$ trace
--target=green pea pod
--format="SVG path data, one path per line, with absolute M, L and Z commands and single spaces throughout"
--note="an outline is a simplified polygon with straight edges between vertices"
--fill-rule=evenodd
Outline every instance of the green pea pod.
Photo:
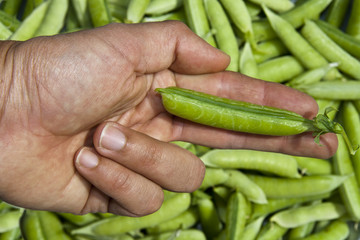
M 20 226 L 22 235 L 27 240 L 57 240 L 61 239 L 66 240 L 72 239 L 64 232 L 62 223 L 59 219 L 54 213 L 46 211 L 26 210 L 21 218 L 20 222 Z
M 354 37 L 344 32 L 340 29 L 322 20 L 316 20 L 315 23 L 316 23 L 318 27 L 320 27 L 323 32 L 342 48 L 352 55 L 358 58 L 360 58 L 360 39 Z
M 351 55 L 342 48 L 322 31 L 320 27 L 313 21 L 307 20 L 304 26 L 301 31 L 302 35 L 309 41 L 312 46 L 330 62 L 339 62 L 338 69 L 352 77 L 356 79 L 360 79 L 360 61 Z
M 223 227 L 223 226 L 220 220 L 218 213 L 212 199 L 202 198 L 197 201 L 197 203 L 199 215 L 201 226 L 207 238 L 210 239 L 214 238 L 215 236 L 219 234 Z
M 264 192 L 268 198 L 282 198 L 303 197 L 319 195 L 319 194 L 331 192 L 332 190 L 336 189 L 348 178 L 347 176 L 329 175 L 325 175 L 305 176 L 299 179 L 279 178 L 262 176 L 258 175 L 253 175 L 247 174 L 248 178 L 260 187 Z
M 258 78 L 266 81 L 282 83 L 295 77 L 304 72 L 305 69 L 298 59 L 291 55 L 285 55 L 279 57 L 270 59 L 258 65 L 258 75 L 257 73 Z
M 359 39 L 360 37 L 360 16 L 359 12 L 360 8 L 360 1 L 358 0 L 353 0 L 352 3 L 349 21 L 346 28 L 346 32 L 355 37 Z
M 264 221 L 265 217 L 263 215 L 262 217 L 258 217 L 258 218 L 247 223 L 244 229 L 244 230 L 240 236 L 239 240 L 255 240 L 256 238 L 256 237 L 261 230 L 261 228 L 264 223 Z
M 351 80 L 345 81 L 337 80 L 332 81 L 323 81 L 307 84 L 301 84 L 294 87 L 299 90 L 304 92 L 313 97 L 318 99 L 337 100 L 356 100 L 360 99 L 360 81 Z
M 356 107 L 356 101 L 352 102 L 348 101 L 345 101 L 342 106 L 341 109 L 341 114 L 340 114 L 344 128 L 344 129 L 349 131 L 349 140 L 359 145 L 360 143 L 360 107 L 358 110 Z M 359 185 L 360 185 L 360 152 L 359 151 L 354 154 L 355 155 L 350 155 L 352 163 L 355 176 Z
M 321 231 L 317 233 L 314 233 L 307 237 L 303 238 L 301 239 L 303 240 L 324 240 L 322 239 L 331 240 L 342 240 L 346 239 L 349 235 L 349 227 L 347 223 L 340 220 L 335 220 L 332 222 L 325 228 Z
M 267 199 L 265 194 L 263 190 L 243 173 L 237 170 L 225 170 L 229 173 L 229 178 L 222 184 L 244 194 L 249 201 L 260 204 L 264 204 L 267 203 Z
M 258 64 L 266 61 L 267 60 L 287 54 L 289 52 L 285 45 L 282 42 L 282 41 L 277 38 L 269 40 L 263 41 L 257 44 L 258 50 L 259 51 L 254 51 L 253 54 L 255 60 Z
M 273 215 L 269 220 L 275 222 L 281 226 L 287 228 L 294 228 L 308 223 L 313 222 L 324 220 L 328 220 L 337 219 L 344 215 L 346 211 L 345 207 L 343 205 L 337 204 L 330 202 L 326 202 L 320 203 L 314 205 L 297 207 L 286 210 L 281 211 Z
M 249 217 L 251 211 L 250 204 L 243 194 L 239 192 L 234 192 L 230 197 L 228 202 L 226 219 L 226 223 L 227 239 L 230 240 L 234 240 L 239 239 L 245 228 L 246 222 Z
M 199 158 L 204 162 L 206 166 L 212 167 L 225 168 L 254 170 L 259 171 L 265 173 L 271 173 L 280 176 L 294 178 L 299 178 L 301 177 L 298 171 L 298 165 L 295 156 L 278 153 L 260 151 L 240 149 L 213 149 Z
M 0 233 L 3 233 L 18 227 L 19 225 L 19 221 L 22 214 L 22 211 L 17 210 L 14 210 L 0 214 Z
M 341 27 L 341 25 L 343 22 L 345 18 L 348 7 L 350 3 L 350 0 L 334 0 L 331 4 L 326 15 L 326 21 L 333 26 L 337 28 Z
M 20 228 L 18 227 L 15 228 L 6 232 L 0 234 L 0 240 L 19 240 L 19 239 L 21 235 Z
M 88 7 L 91 19 L 94 27 L 98 27 L 106 25 L 112 22 L 111 16 L 108 10 L 107 6 L 107 2 L 104 0 L 88 0 Z
M 59 33 L 63 27 L 65 23 L 66 13 L 67 15 L 69 4 L 69 0 L 51 0 L 46 13 L 43 20 L 41 24 L 37 30 L 34 35 L 34 37 L 39 36 L 54 35 Z
M 197 224 L 199 219 L 199 214 L 197 208 L 193 207 L 190 207 L 189 209 L 182 213 L 178 216 L 170 220 L 156 225 L 157 226 L 151 227 L 146 229 L 146 232 L 150 234 L 157 234 L 165 232 L 173 231 L 181 229 L 189 229 Z
M 318 19 L 320 14 L 322 13 L 331 2 L 333 0 L 310 0 L 293 8 L 290 10 L 279 15 L 289 22 L 290 22 L 293 27 L 298 28 L 303 25 L 306 19 Z M 270 39 L 276 38 L 276 34 L 271 27 L 269 22 L 264 20 L 260 21 L 253 22 L 253 28 L 256 41 L 262 41 Z
M 205 176 L 202 183 L 200 187 L 200 189 L 206 189 L 210 187 L 214 187 L 217 185 L 223 184 L 229 177 L 228 173 L 223 169 L 219 168 L 207 168 L 206 171 Z
M 157 235 L 153 235 L 142 237 L 144 238 L 139 238 L 138 240 L 184 240 L 190 240 L 188 239 L 195 240 L 206 240 L 206 238 L 203 232 L 197 229 L 190 229 L 186 230 L 178 230 L 178 231 L 162 233 Z
M 69 213 L 57 213 L 60 217 L 65 219 L 73 224 L 77 225 L 78 226 L 82 226 L 90 223 L 95 221 L 99 219 L 99 217 L 92 213 L 85 214 L 83 215 L 77 215 Z
M 34 9 L 30 15 L 25 19 L 22 22 L 15 32 L 10 36 L 10 40 L 14 40 L 23 41 L 27 40 L 33 37 L 36 31 L 41 24 L 44 17 L 46 13 L 48 7 L 50 3 L 50 1 L 44 1 L 44 2 Z
M 343 183 L 340 187 L 339 191 L 342 199 L 349 215 L 350 215 L 351 219 L 357 222 L 360 221 L 360 194 L 359 185 L 355 176 L 352 161 L 344 140 L 339 136 L 338 139 L 339 145 L 338 143 L 338 148 L 333 158 L 334 170 L 335 174 L 343 175 L 348 177 Z
M 264 204 L 254 204 L 251 218 L 252 220 L 262 216 L 266 216 L 277 211 L 288 208 L 294 205 L 301 204 L 313 201 L 324 199 L 330 197 L 330 192 L 326 193 L 317 195 L 303 197 L 283 198 L 270 198 L 268 199 L 268 203 Z
M 259 240 L 273 240 L 282 239 L 282 238 L 288 230 L 288 229 L 277 224 L 269 221 L 263 226 L 259 233 L 259 234 L 256 239 Z
M 224 9 L 220 3 L 216 0 L 205 0 L 205 7 L 207 14 L 211 27 L 215 32 L 215 37 L 218 48 L 226 53 L 230 56 L 231 60 L 227 70 L 233 71 L 237 72 L 239 63 L 239 49 L 237 41 L 229 19 L 226 14 Z
M 143 18 L 145 14 L 145 12 L 150 3 L 150 0 L 130 0 L 130 2 L 127 9 L 126 18 L 125 22 L 130 23 L 140 23 Z
M 165 108 L 168 112 L 179 117 L 198 123 L 219 128 L 250 133 L 268 135 L 292 135 L 312 131 L 316 137 L 315 140 L 318 144 L 320 135 L 324 133 L 331 132 L 343 135 L 352 154 L 356 153 L 348 139 L 344 130 L 340 124 L 332 121 L 327 116 L 327 110 L 324 114 L 320 114 L 312 120 L 306 119 L 300 115 L 293 112 L 281 109 L 253 104 L 246 102 L 233 100 L 219 97 L 191 90 L 174 87 L 158 88 L 155 90 L 162 95 L 162 101 Z
M 258 72 L 258 67 L 256 62 L 249 42 L 246 42 L 241 52 L 239 64 L 239 69 L 242 74 L 255 78 L 257 78 Z
M 0 40 L 6 40 L 14 33 L 8 29 L 4 24 L 0 22 Z
M 185 211 L 189 208 L 191 201 L 190 194 L 186 193 L 178 193 L 172 197 L 164 201 L 162 207 L 156 212 L 146 216 L 140 217 L 114 216 L 115 217 L 105 218 L 72 231 L 71 234 L 76 235 L 80 235 L 85 234 L 97 236 L 113 236 L 131 231 L 149 227 L 154 226 L 162 222 L 172 219 Z
M 214 38 L 210 30 L 210 27 L 205 8 L 203 0 L 184 0 L 183 2 L 186 15 L 187 23 L 191 30 L 206 41 L 211 45 L 215 47 L 216 47 L 216 43 Z
M 10 31 L 14 32 L 19 27 L 21 23 L 16 17 L 9 14 L 2 10 L 0 10 L 0 22 L 7 27 Z
M 183 2 L 182 0 L 152 0 L 147 7 L 145 13 L 148 14 L 160 15 L 168 13 L 182 6 Z
M 92 25 L 91 18 L 88 7 L 88 0 L 71 0 L 71 7 L 72 5 L 75 12 L 75 14 L 79 23 L 82 28 L 90 28 Z

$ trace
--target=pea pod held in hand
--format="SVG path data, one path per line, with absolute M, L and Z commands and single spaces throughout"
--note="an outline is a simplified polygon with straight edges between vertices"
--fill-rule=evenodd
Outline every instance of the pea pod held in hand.
M 329 119 L 326 114 L 320 114 L 312 120 L 307 119 L 296 113 L 286 110 L 239 101 L 223 98 L 187 89 L 175 87 L 169 87 L 167 88 L 160 88 L 156 89 L 162 96 L 163 105 L 168 112 L 179 117 L 198 123 L 214 127 L 230 130 L 256 134 L 282 136 L 299 134 L 305 132 L 313 132 L 316 136 L 315 141 L 319 142 L 320 135 L 326 133 L 331 132 L 343 135 L 346 140 L 347 138 L 346 134 L 341 125 Z M 355 152 L 349 141 L 347 140 L 348 146 L 351 152 Z

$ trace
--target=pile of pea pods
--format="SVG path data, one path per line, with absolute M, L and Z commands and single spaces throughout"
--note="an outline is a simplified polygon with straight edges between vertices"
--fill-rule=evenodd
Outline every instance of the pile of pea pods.
M 173 142 L 200 157 L 207 167 L 205 178 L 201 188 L 192 193 L 177 193 L 164 191 L 165 199 L 160 210 L 147 216 L 136 218 L 97 213 L 81 215 L 24 209 L 0 201 L 0 240 L 9 239 L 71 239 L 78 240 L 139 239 L 145 240 L 202 239 L 284 240 L 305 239 L 338 240 L 343 239 L 360 240 L 360 189 L 360 151 L 350 155 L 343 138 L 339 136 L 339 148 L 331 159 L 321 159 L 242 149 L 214 149 L 185 142 Z M 185 23 L 197 34 L 210 44 L 226 52 L 232 58 L 228 70 L 239 72 L 252 77 L 284 84 L 309 94 L 317 101 L 321 112 L 330 107 L 338 110 L 327 113 L 331 119 L 341 122 L 352 143 L 360 145 L 360 0 L 130 0 L 0 0 L 0 40 L 25 40 L 38 36 L 72 32 L 101 26 L 114 22 L 127 24 L 169 20 L 177 20 Z

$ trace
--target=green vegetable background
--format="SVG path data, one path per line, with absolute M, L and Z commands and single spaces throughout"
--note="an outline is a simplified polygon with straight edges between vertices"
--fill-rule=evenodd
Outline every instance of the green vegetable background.
M 196 155 L 205 163 L 207 170 L 204 181 L 200 189 L 192 193 L 174 193 L 165 191 L 165 201 L 159 211 L 147 216 L 136 218 L 100 213 L 81 215 L 24 209 L 0 201 L 0 240 L 27 239 L 31 240 L 50 239 L 98 240 L 123 239 L 146 239 L 151 240 L 196 239 L 241 239 L 246 240 L 259 239 L 322 239 L 327 240 L 360 239 L 360 150 L 351 155 L 343 138 L 339 135 L 339 148 L 331 159 L 320 159 L 275 153 L 236 149 L 214 149 L 185 142 L 173 142 Z M 353 145 L 360 145 L 360 0 L 134 0 L 0 0 L 0 40 L 27 40 L 35 37 L 62 34 L 98 27 L 111 23 L 131 24 L 156 21 L 177 20 L 185 23 L 198 35 L 210 44 L 226 52 L 232 58 L 228 70 L 239 72 L 252 77 L 283 84 L 311 95 L 318 102 L 320 114 L 330 107 L 338 110 L 327 113 L 330 119 L 340 121 Z

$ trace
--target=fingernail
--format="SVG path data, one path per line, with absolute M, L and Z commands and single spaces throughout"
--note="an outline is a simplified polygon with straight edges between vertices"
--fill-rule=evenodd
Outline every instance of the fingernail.
M 111 125 L 112 124 L 107 124 L 109 125 L 105 126 L 101 134 L 100 139 L 100 144 L 99 142 L 100 147 L 106 148 L 106 149 L 114 151 L 118 151 L 122 149 L 125 146 L 126 142 L 126 138 L 124 134 L 117 128 Z
M 87 168 L 93 168 L 97 166 L 99 162 L 99 159 L 97 155 L 91 151 L 85 148 L 79 152 L 79 153 L 77 157 L 76 162 L 80 165 Z

